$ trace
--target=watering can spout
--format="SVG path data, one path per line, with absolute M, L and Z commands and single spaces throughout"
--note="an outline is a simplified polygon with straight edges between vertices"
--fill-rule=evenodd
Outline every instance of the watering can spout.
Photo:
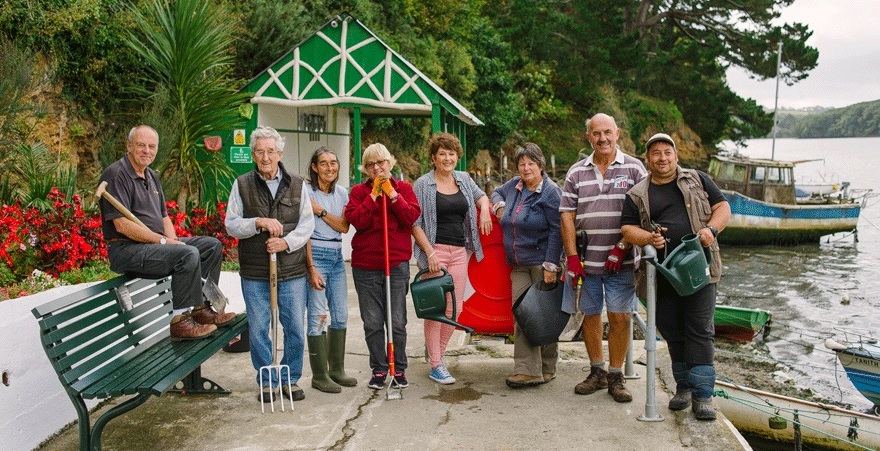
M 655 265 L 658 272 L 664 276 L 670 283 L 679 295 L 686 296 L 693 294 L 707 285 L 710 279 L 710 274 L 708 260 L 707 249 L 703 248 L 700 242 L 699 235 L 695 234 L 690 234 L 683 237 L 681 244 L 677 247 L 660 263 L 649 260 L 649 262 Z
M 410 286 L 415 312 L 418 318 L 440 322 L 462 329 L 469 334 L 473 333 L 474 329 L 463 325 L 455 321 L 456 315 L 456 303 L 454 291 L 454 282 L 450 274 L 443 268 L 441 276 L 422 279 L 423 275 L 430 271 L 426 268 L 416 274 Z M 452 303 L 452 318 L 446 316 L 447 294 L 451 295 Z

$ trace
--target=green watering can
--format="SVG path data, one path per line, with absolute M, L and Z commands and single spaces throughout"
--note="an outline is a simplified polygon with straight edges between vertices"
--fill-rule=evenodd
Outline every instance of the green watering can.
M 677 247 L 666 257 L 662 263 L 650 262 L 656 265 L 657 271 L 663 275 L 670 283 L 679 295 L 688 296 L 700 290 L 709 283 L 710 278 L 708 249 L 701 246 L 699 235 L 695 234 L 688 234 L 682 238 L 681 244 Z
M 473 333 L 473 328 L 465 326 L 446 316 L 447 292 L 452 296 L 452 318 L 456 318 L 456 303 L 454 291 L 454 283 L 452 277 L 445 269 L 441 268 L 442 275 L 437 277 L 421 279 L 422 275 L 430 271 L 426 268 L 416 274 L 410 286 L 415 312 L 418 318 L 435 321 L 451 325 L 464 330 L 468 333 Z

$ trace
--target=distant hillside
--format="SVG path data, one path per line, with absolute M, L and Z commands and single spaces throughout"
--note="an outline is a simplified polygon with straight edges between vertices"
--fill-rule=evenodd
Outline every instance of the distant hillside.
M 810 138 L 867 137 L 875 137 L 880 136 L 880 100 L 855 104 L 841 108 L 826 109 L 817 107 L 800 110 L 779 110 L 778 115 L 778 123 L 779 127 L 777 137 Z

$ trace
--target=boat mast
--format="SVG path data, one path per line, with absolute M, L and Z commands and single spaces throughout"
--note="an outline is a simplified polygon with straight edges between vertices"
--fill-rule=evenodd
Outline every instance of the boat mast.
M 776 89 L 773 120 L 773 134 L 771 152 L 771 160 L 774 160 L 775 156 L 775 143 L 777 134 L 778 124 L 777 116 L 778 108 L 779 87 L 781 62 L 783 44 L 781 40 L 778 45 L 777 69 L 776 76 Z

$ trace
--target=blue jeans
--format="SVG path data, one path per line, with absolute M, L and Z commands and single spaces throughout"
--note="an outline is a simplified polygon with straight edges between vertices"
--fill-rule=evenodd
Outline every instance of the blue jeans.
M 326 283 L 324 290 L 316 290 L 309 285 L 308 302 L 308 328 L 307 335 L 312 336 L 321 335 L 326 328 L 327 323 L 326 316 L 329 310 L 330 318 L 329 327 L 333 329 L 346 329 L 348 313 L 347 308 L 347 285 L 345 267 L 341 249 L 316 246 L 312 245 L 313 264 Z M 325 316 L 322 323 L 321 315 Z
M 353 278 L 358 296 L 360 311 L 364 324 L 365 339 L 369 352 L 369 364 L 373 372 L 388 372 L 388 367 L 385 332 L 386 303 L 385 278 L 384 270 L 370 270 L 352 267 Z M 396 370 L 402 371 L 407 368 L 406 347 L 406 327 L 407 321 L 406 298 L 409 286 L 410 270 L 408 260 L 390 269 L 391 295 L 392 334 L 395 350 L 394 355 Z
M 302 375 L 304 344 L 304 320 L 307 295 L 307 277 L 299 277 L 278 282 L 278 292 L 279 323 L 283 330 L 284 353 L 278 364 L 287 365 L 290 369 L 290 383 L 295 384 Z M 272 365 L 272 343 L 270 333 L 271 312 L 269 280 L 241 278 L 242 291 L 248 316 L 251 361 L 256 371 L 256 380 L 259 385 L 259 368 Z M 276 381 L 277 373 L 272 372 L 272 385 L 287 384 L 287 380 Z M 281 373 L 281 378 L 287 378 L 287 371 Z

